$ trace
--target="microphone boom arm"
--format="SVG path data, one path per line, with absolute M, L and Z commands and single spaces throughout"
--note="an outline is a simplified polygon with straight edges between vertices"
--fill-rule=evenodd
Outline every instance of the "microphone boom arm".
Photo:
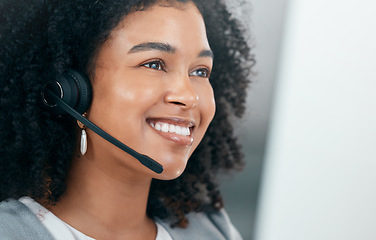
M 46 89 L 49 96 L 54 100 L 56 104 L 64 110 L 73 117 L 82 123 L 87 127 L 100 136 L 109 142 L 113 144 L 138 160 L 142 164 L 151 170 L 159 174 L 163 172 L 163 166 L 148 156 L 137 152 L 123 143 L 116 139 L 106 132 L 84 117 L 75 110 L 68 105 L 61 99 L 57 96 L 50 90 Z

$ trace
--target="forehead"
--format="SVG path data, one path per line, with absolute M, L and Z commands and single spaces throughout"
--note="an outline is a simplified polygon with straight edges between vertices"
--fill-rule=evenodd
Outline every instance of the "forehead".
M 142 11 L 138 11 L 131 13 L 125 17 L 113 31 L 110 38 L 113 40 L 120 37 L 131 44 L 137 44 L 143 41 L 144 42 L 154 41 L 167 42 L 177 47 L 188 47 L 195 44 L 201 45 L 201 48 L 209 48 L 204 21 L 200 12 L 194 3 L 190 2 L 186 3 L 179 3 L 173 6 L 167 6 L 156 4 Z

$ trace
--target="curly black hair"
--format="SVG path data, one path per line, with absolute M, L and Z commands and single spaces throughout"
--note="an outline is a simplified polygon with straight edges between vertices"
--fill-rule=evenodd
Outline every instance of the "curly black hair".
M 36 199 L 43 199 L 53 203 L 57 202 L 66 189 L 66 180 L 76 144 L 75 120 L 69 117 L 56 118 L 44 108 L 41 93 L 44 85 L 69 68 L 73 68 L 90 75 L 92 69 L 92 62 L 97 49 L 109 38 L 111 32 L 127 14 L 137 11 L 142 11 L 155 4 L 172 6 L 178 2 L 186 2 L 190 0 L 45 0 L 16 1 L 12 0 L 1 0 L 0 5 L 0 156 L 0 200 L 28 195 Z M 240 168 L 243 164 L 242 154 L 233 132 L 231 119 L 242 115 L 245 108 L 246 89 L 249 84 L 249 77 L 254 61 L 254 57 L 243 34 L 244 30 L 239 22 L 229 13 L 224 2 L 220 0 L 192 0 L 200 10 L 206 24 L 208 40 L 215 57 L 211 81 L 214 90 L 217 109 L 216 114 L 202 141 L 189 160 L 185 172 L 178 178 L 170 181 L 152 180 L 146 213 L 151 217 L 165 218 L 174 217 L 174 225 L 185 227 L 187 223 L 185 215 L 193 211 L 217 210 L 223 207 L 223 202 L 216 179 L 218 173 Z

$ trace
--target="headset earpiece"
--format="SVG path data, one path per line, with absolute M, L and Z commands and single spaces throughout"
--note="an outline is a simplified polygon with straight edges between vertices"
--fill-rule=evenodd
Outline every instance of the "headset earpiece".
M 65 113 L 69 114 L 97 134 L 103 138 L 135 158 L 142 164 L 151 170 L 159 174 L 163 172 L 163 166 L 151 158 L 146 155 L 139 153 L 118 140 L 81 115 L 88 109 L 91 101 L 92 91 L 90 81 L 86 76 L 74 70 L 70 69 L 65 72 L 56 78 L 56 80 L 48 83 L 42 91 L 43 100 L 46 106 L 50 109 L 52 113 L 59 116 Z
M 76 96 L 77 96 L 76 104 L 74 107 L 75 110 L 81 114 L 82 114 L 87 111 L 87 110 L 90 105 L 92 97 L 92 90 L 90 81 L 87 76 L 79 72 L 72 69 L 67 70 L 64 75 L 68 82 L 69 80 L 70 82 L 69 78 L 74 79 L 75 85 L 78 92 Z
M 73 69 L 69 69 L 57 77 L 55 81 L 49 82 L 45 87 L 42 93 L 44 102 L 47 107 L 50 108 L 51 112 L 56 115 L 61 115 L 67 113 L 55 104 L 50 104 L 55 101 L 53 101 L 47 97 L 47 94 L 45 94 L 46 89 L 48 89 L 58 96 L 67 104 L 81 114 L 82 114 L 87 110 L 90 105 L 92 96 L 92 90 L 90 81 L 87 76 Z

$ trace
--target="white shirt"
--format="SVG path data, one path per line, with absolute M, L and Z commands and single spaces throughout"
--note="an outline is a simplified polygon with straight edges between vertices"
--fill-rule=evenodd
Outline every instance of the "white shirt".
M 56 240 L 96 240 L 82 233 L 76 229 L 66 223 L 60 219 L 51 212 L 35 201 L 29 197 L 23 197 L 18 200 L 29 208 L 47 229 Z M 156 222 L 157 229 L 157 233 L 156 240 L 172 240 L 171 236 L 163 226 Z

